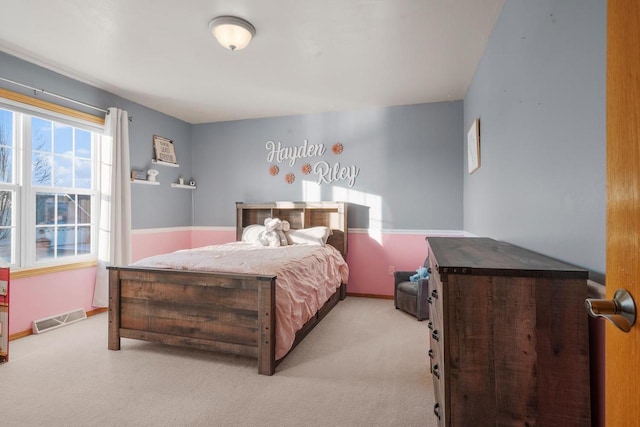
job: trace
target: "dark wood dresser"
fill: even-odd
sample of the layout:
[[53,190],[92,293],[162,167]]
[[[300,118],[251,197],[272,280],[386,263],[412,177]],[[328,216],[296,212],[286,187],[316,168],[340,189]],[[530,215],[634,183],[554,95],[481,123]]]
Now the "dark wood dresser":
[[434,412],[441,426],[590,426],[590,398],[588,318],[584,302],[587,297],[587,271],[565,263],[509,244],[486,238],[427,238],[429,253],[431,305],[429,354],[436,398]]

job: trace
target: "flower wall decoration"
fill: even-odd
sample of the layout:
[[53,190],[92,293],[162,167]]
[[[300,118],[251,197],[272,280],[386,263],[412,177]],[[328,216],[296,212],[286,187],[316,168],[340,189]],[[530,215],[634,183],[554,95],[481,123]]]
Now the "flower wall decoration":
[[295,180],[295,175],[292,173],[288,173],[285,177],[285,179],[288,184],[292,184]]

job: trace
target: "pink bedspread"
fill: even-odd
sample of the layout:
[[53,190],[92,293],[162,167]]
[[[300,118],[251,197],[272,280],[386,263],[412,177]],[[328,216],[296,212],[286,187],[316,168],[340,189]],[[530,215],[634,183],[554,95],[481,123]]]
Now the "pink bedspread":
[[227,272],[277,276],[276,287],[276,360],[281,358],[290,350],[295,338],[295,334],[321,307],[342,283],[348,283],[348,267],[339,251],[331,246],[303,245],[292,245],[275,248],[269,247],[257,247],[251,243],[241,242],[221,244],[149,257],[136,262],[134,266],[218,272]]

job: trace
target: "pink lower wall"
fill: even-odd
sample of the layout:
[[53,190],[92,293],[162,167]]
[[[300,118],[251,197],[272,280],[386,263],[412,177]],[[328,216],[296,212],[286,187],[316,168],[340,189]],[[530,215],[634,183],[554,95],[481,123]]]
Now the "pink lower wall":
[[392,271],[414,271],[423,264],[427,254],[427,248],[424,234],[391,234],[371,235],[367,232],[349,233],[347,261],[350,271],[347,292],[353,294],[362,294],[386,296],[394,296],[394,280]]
[[143,258],[159,254],[172,252],[183,249],[188,249],[192,247],[191,238],[191,228],[182,228],[178,229],[157,230],[159,229],[132,231],[132,261],[136,261]]
[[26,331],[31,329],[33,321],[43,318],[81,308],[87,311],[95,309],[92,305],[96,268],[91,267],[80,269],[18,279],[11,279],[10,286],[9,335]]
[[226,243],[236,241],[236,232],[235,228],[231,229],[217,229],[203,228],[201,229],[197,228],[192,231],[191,236],[192,248],[200,247],[210,245]]

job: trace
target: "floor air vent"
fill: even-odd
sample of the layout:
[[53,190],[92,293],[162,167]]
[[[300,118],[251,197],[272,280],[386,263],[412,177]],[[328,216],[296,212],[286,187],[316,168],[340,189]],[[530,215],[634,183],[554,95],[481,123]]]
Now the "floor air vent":
[[33,321],[33,333],[38,334],[70,324],[88,318],[83,307],[72,311]]

